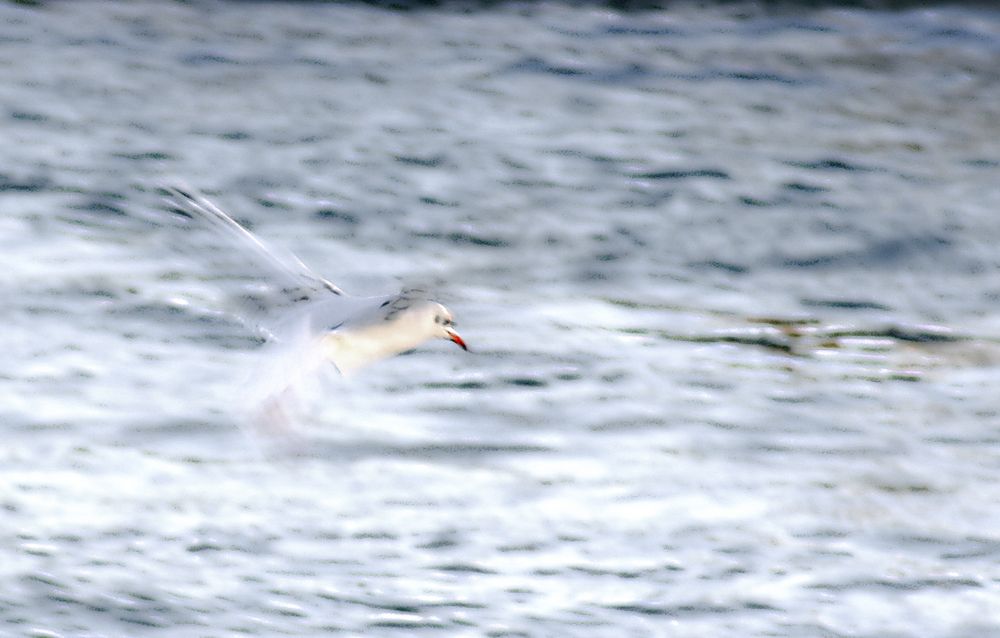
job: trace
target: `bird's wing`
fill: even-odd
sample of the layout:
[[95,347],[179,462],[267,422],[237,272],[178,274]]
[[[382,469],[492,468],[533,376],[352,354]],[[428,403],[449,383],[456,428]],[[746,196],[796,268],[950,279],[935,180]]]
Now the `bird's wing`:
[[[224,251],[228,261],[239,261],[241,266],[249,268],[248,277],[250,284],[240,291],[235,315],[274,336],[275,327],[297,310],[321,301],[332,321],[337,315],[338,300],[346,301],[350,298],[339,288],[310,269],[292,254],[281,255],[260,240],[214,204],[191,189],[165,184],[161,189],[168,197],[167,201],[173,212],[193,221],[227,243],[229,250]],[[344,303],[341,313],[345,319],[353,303]]]
[[262,436],[264,441],[280,439],[292,433],[294,423],[299,420],[303,400],[308,401],[315,392],[318,374],[327,362],[324,356],[321,341],[322,337],[317,334],[305,315],[292,320],[283,332],[282,339],[267,345],[264,361],[254,369],[244,386],[244,392],[240,404],[247,422],[254,434]]

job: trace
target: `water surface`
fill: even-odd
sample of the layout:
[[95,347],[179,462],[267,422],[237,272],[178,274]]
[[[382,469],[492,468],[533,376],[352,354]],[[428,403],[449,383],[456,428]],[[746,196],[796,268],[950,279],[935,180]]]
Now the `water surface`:
[[[1000,12],[956,5],[882,11],[829,7],[767,9],[739,4],[640,12],[549,4],[407,11],[320,3],[104,3],[0,4],[0,245],[5,322],[0,373],[0,583],[0,634],[14,636],[415,636],[982,636],[1000,632],[1000,495],[998,261],[1000,190]],[[351,380],[328,379],[289,444],[247,437],[238,420],[244,374],[258,363],[260,341],[216,309],[243,274],[226,255],[150,222],[156,180],[179,178],[205,191],[236,217],[354,294],[376,294],[415,284],[431,288],[454,310],[472,355],[441,342],[384,363]]]

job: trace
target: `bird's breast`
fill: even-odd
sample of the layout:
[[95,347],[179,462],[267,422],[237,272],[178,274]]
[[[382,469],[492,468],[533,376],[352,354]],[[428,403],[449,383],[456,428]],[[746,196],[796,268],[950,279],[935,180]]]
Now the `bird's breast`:
[[379,360],[412,349],[427,339],[427,336],[392,322],[386,322],[362,327],[336,330],[328,333],[322,340],[324,355],[334,363],[342,374],[348,375],[360,368]]

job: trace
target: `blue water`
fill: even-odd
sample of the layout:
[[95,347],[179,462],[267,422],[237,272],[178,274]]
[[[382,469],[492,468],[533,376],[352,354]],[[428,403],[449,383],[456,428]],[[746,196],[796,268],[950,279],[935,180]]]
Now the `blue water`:
[[[737,4],[625,12],[599,5],[538,4],[394,11],[356,3],[0,3],[0,296],[4,299],[0,403],[0,636],[984,636],[1000,634],[1000,394],[1000,252],[1000,11],[955,4],[894,10]],[[241,428],[245,373],[259,363],[261,340],[218,310],[244,274],[226,253],[155,223],[157,181],[178,179],[198,187],[272,244],[287,249],[352,294],[377,294],[416,284],[430,289],[454,311],[470,355],[442,341],[373,367],[357,378],[324,378],[288,440],[276,441]]]

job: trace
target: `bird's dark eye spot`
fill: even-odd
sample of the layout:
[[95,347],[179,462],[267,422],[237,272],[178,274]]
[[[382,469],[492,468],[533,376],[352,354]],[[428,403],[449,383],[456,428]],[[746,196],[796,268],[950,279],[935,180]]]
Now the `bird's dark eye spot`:
[[436,315],[434,320],[436,324],[441,324],[443,323],[443,319],[440,315]]

